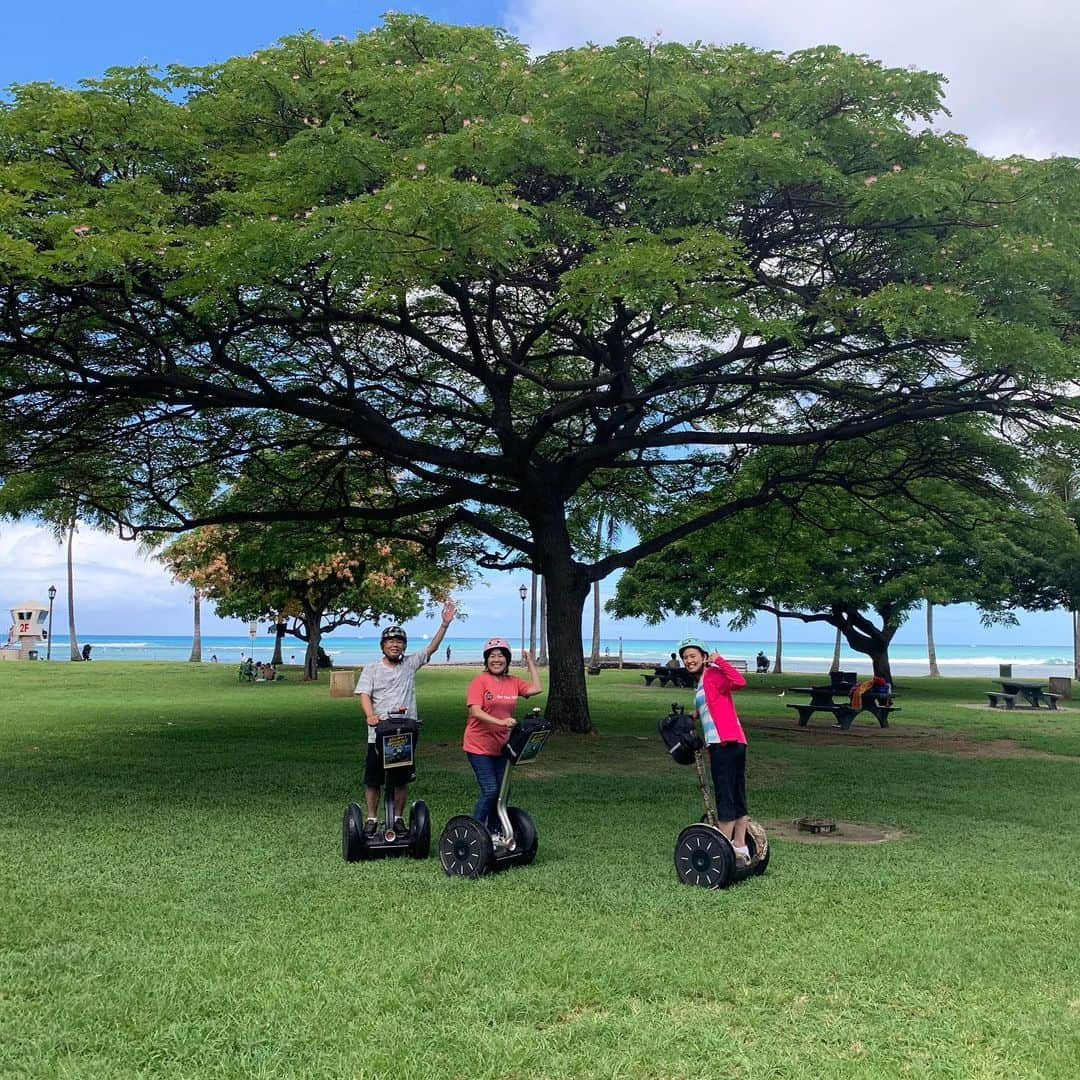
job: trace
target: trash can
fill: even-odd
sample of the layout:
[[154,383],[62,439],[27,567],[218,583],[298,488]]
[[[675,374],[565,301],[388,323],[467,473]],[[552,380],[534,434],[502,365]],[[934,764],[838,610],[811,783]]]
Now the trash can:
[[1066,700],[1071,698],[1071,677],[1050,677],[1048,681],[1049,685],[1049,693],[1057,695]]
[[28,659],[32,661],[36,661],[39,657],[38,650],[32,649],[27,652]]
[[1006,679],[1012,679],[1012,663],[1009,664],[999,664],[999,678]]

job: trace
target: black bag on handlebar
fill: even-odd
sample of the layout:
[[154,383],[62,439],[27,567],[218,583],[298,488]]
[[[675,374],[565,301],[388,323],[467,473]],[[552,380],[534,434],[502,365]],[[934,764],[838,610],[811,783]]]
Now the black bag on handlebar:
[[693,720],[681,710],[675,710],[659,722],[658,729],[673,761],[682,765],[688,765],[694,763],[695,753],[704,746],[703,740],[696,730]]

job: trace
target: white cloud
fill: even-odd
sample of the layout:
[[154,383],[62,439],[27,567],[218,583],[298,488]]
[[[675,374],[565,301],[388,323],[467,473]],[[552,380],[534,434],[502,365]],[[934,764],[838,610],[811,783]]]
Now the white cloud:
[[[76,533],[73,549],[74,599],[77,631],[94,634],[132,633],[183,634],[191,630],[190,590],[172,582],[167,572],[135,544],[87,527]],[[27,599],[46,603],[48,587],[55,584],[54,628],[59,635],[67,631],[66,547],[55,540],[49,530],[22,522],[0,527],[0,618],[6,618],[7,607]],[[204,606],[203,623],[205,632],[241,632],[235,620],[219,620]]]
[[666,40],[737,42],[787,52],[825,43],[870,55],[891,66],[915,65],[947,76],[946,103],[953,116],[942,118],[941,127],[965,133],[980,151],[997,156],[1019,153],[1029,156],[1080,155],[1080,116],[1074,106],[1080,95],[1080,68],[1074,55],[1080,38],[1080,6],[1069,0],[1034,0],[1019,4],[993,0],[911,0],[903,5],[891,0],[779,0],[763,5],[707,0],[628,0],[624,3],[588,5],[571,0],[517,0],[507,7],[507,27],[539,53],[586,42],[606,43],[626,34],[650,39],[659,29]]

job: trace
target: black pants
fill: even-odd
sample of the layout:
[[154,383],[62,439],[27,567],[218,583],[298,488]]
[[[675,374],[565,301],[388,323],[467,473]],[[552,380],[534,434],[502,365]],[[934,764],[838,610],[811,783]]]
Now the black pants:
[[745,783],[746,745],[735,741],[709,745],[711,772],[715,791],[717,816],[720,821],[732,821],[748,814]]

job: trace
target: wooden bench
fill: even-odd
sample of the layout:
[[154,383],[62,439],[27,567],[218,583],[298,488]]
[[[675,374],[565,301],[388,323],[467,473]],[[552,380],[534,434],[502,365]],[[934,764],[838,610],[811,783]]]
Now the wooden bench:
[[1047,705],[1050,710],[1056,710],[1058,701],[1062,695],[1044,692],[1040,695],[1042,700],[1046,701]]
[[748,674],[748,662],[744,659],[734,659],[728,661],[734,668],[743,674]]
[[[996,708],[1001,701],[1006,709],[1014,709],[1017,694],[1009,694],[1000,692],[986,692],[989,700],[989,707]],[[1050,707],[1055,707],[1056,703]]]

